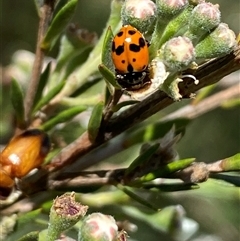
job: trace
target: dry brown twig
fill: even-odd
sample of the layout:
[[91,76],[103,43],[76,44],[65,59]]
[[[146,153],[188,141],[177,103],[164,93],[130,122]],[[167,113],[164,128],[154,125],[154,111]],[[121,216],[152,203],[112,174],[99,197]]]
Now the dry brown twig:
[[[53,166],[48,170],[52,172],[60,169],[74,162],[88,152],[101,145],[110,139],[114,137],[138,123],[139,123],[159,111],[174,103],[175,102],[162,91],[157,91],[143,101],[127,109],[117,116],[110,119],[104,129],[104,133],[101,133],[105,138],[100,142],[91,143],[88,137],[88,133],[86,132],[80,137],[62,150],[59,154],[52,159]],[[189,98],[192,94],[206,86],[216,83],[229,74],[240,69],[240,47],[239,42],[236,50],[226,56],[210,61],[197,69],[194,73],[190,72],[200,81],[198,85],[193,83],[192,79],[186,79],[179,86],[183,98]]]
[[29,85],[26,93],[24,106],[25,104],[25,120],[27,125],[28,125],[30,121],[30,117],[34,99],[38,86],[43,63],[45,54],[43,49],[41,48],[41,44],[44,36],[45,36],[54,8],[55,0],[45,0],[43,5],[40,10],[40,18],[38,32],[38,36],[36,49],[35,56],[31,78],[31,81],[29,81]]

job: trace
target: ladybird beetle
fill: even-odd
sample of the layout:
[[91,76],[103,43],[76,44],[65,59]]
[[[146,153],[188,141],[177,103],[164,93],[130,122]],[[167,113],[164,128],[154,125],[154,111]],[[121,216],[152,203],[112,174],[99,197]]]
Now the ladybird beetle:
[[148,77],[148,68],[149,56],[148,43],[145,39],[143,35],[135,28],[130,25],[124,25],[120,30],[113,39],[112,46],[111,56],[115,67],[116,75],[116,80],[121,86],[127,90],[136,90],[141,88],[146,84],[150,83],[150,79]]
[[28,174],[32,170],[40,166],[43,162],[50,149],[50,141],[48,135],[44,132],[40,130],[36,129],[30,129],[17,136],[13,138],[1,153],[0,156],[0,188],[10,188],[14,186],[14,178],[21,178]]

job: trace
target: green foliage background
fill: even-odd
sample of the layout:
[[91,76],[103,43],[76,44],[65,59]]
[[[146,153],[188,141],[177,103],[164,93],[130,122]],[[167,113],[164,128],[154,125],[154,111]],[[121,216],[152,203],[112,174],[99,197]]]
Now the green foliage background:
[[[173,205],[181,204],[187,212],[187,216],[199,222],[201,232],[216,235],[222,239],[215,239],[221,241],[236,241],[240,233],[240,220],[239,189],[234,188],[223,182],[210,180],[206,183],[200,184],[201,189],[190,192],[180,192],[165,194],[145,195],[154,203],[162,207]],[[177,148],[181,158],[196,157],[198,161],[210,162],[230,156],[240,151],[240,108],[235,108],[223,109],[219,108],[201,116],[193,121],[188,127],[185,135],[178,145]],[[38,17],[33,1],[25,0],[12,0],[0,2],[1,12],[1,22],[0,27],[2,35],[1,40],[1,48],[0,55],[1,65],[5,66],[10,63],[12,55],[16,50],[25,49],[34,52],[36,40],[38,24]],[[82,27],[101,34],[109,14],[110,6],[110,0],[80,0],[78,6],[77,12],[73,20]],[[1,144],[5,144],[12,134],[12,124],[9,120],[11,113],[11,109],[9,97],[9,85],[5,84],[1,86],[0,111],[1,111],[0,124]],[[228,24],[236,33],[240,31],[240,2],[237,0],[215,0],[210,2],[219,3],[222,14],[222,20]],[[159,240],[159,232],[148,225],[142,220],[132,217],[128,217],[131,221],[138,224],[138,232],[130,234],[131,238],[141,241],[146,240]],[[109,206],[102,210],[95,208],[89,211],[100,211],[122,218],[127,216],[119,214],[119,209],[113,206]],[[177,109],[186,104],[186,100],[175,104],[164,110],[165,114]],[[51,53],[52,57],[56,56],[58,49],[54,49]],[[164,113],[158,113],[153,118],[158,118]],[[139,146],[136,146],[132,149],[137,153]],[[169,237],[162,236],[162,240],[170,240]]]

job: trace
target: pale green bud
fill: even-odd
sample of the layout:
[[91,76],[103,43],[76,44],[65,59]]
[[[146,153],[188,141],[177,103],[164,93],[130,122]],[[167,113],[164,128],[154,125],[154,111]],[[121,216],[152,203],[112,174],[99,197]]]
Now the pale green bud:
[[116,222],[112,216],[101,214],[103,213],[93,213],[84,218],[79,234],[79,241],[117,241],[119,236],[118,235],[118,228]]
[[192,64],[195,59],[195,51],[194,47],[192,43],[188,38],[179,36],[180,37],[177,37],[173,38],[166,42],[162,49],[162,55],[163,61],[166,66],[168,71],[175,72],[184,70]]
[[150,0],[126,0],[122,8],[121,16],[123,25],[127,25],[129,24],[137,28],[140,32],[144,33],[148,31],[156,20],[156,7],[155,3]]
[[230,29],[229,28],[227,24],[223,23],[221,23],[215,30],[198,44],[196,45],[195,49],[197,58],[205,58],[203,59],[210,58],[214,58],[218,57],[223,56],[231,52],[237,44],[236,39],[235,33]]

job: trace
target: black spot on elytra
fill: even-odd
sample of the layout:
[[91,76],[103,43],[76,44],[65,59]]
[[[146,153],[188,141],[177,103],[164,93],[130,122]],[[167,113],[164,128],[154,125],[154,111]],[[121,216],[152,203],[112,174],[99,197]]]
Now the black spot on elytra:
[[133,72],[133,66],[130,64],[128,64],[127,68],[128,72]]
[[135,44],[130,44],[129,47],[130,51],[135,52],[139,52],[140,50],[140,46],[139,46]]
[[117,33],[117,36],[120,37],[123,35],[123,31],[121,31]]
[[146,45],[146,41],[141,37],[140,39],[139,37],[139,45],[140,47],[144,47]]
[[121,63],[124,64],[125,62],[125,60],[122,60]]
[[115,52],[115,42],[113,40],[112,45],[112,52]]
[[135,62],[136,62],[136,58],[133,58],[132,61]]
[[137,32],[134,30],[129,30],[128,33],[129,35],[133,35]]
[[119,45],[115,50],[116,55],[121,55],[124,51],[124,45]]

